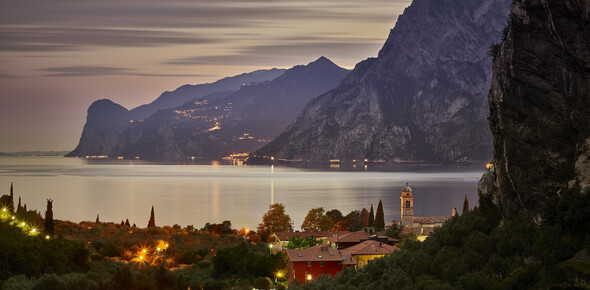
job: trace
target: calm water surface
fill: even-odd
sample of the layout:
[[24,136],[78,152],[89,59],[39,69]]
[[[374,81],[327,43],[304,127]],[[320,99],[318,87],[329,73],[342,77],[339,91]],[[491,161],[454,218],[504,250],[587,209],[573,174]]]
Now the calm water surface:
[[373,204],[375,211],[380,198],[383,202],[386,224],[400,217],[400,191],[408,181],[414,191],[415,203],[414,216],[448,216],[454,207],[461,209],[466,194],[472,207],[477,204],[477,179],[483,174],[483,169],[468,169],[432,168],[391,172],[371,172],[320,171],[285,167],[212,165],[164,165],[132,161],[90,161],[85,159],[52,157],[2,157],[0,161],[0,194],[8,194],[10,183],[14,182],[16,204],[19,196],[29,209],[36,209],[45,214],[46,199],[53,198],[54,218],[75,221],[94,221],[99,213],[101,221],[119,222],[126,219],[140,227],[147,227],[151,206],[155,207],[156,225],[193,225],[200,229],[206,222],[217,223],[230,219],[234,228],[248,227],[255,228],[271,203],[283,203],[294,222],[294,227],[298,229],[310,208],[321,207],[327,210],[338,209],[345,215],[352,210],[368,208]]

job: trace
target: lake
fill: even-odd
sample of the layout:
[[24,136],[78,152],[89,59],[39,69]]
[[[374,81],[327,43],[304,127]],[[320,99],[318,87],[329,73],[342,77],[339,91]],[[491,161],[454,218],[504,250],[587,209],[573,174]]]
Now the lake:
[[310,208],[322,207],[327,210],[338,209],[345,215],[355,209],[369,208],[373,204],[375,211],[380,198],[383,202],[386,223],[400,219],[400,200],[401,190],[407,181],[414,191],[414,216],[449,216],[453,207],[460,211],[466,194],[472,207],[477,205],[477,181],[483,173],[484,168],[411,167],[406,170],[384,171],[362,171],[316,170],[270,166],[194,165],[175,165],[123,160],[115,161],[54,157],[0,157],[0,194],[9,194],[10,182],[14,182],[15,207],[20,196],[27,208],[39,210],[44,216],[46,207],[46,199],[53,199],[54,219],[78,221],[94,221],[98,213],[102,222],[119,222],[128,218],[131,224],[136,223],[138,227],[147,227],[152,205],[155,209],[156,225],[192,225],[200,229],[206,222],[217,223],[230,219],[234,228],[256,228],[271,203],[283,203],[295,226],[298,230]]

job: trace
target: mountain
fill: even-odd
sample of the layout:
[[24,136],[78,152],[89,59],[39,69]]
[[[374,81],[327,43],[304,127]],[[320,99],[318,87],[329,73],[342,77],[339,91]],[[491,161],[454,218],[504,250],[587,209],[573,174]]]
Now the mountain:
[[193,157],[221,158],[233,153],[248,153],[261,147],[279,134],[296,116],[299,111],[313,98],[337,86],[350,71],[339,67],[324,56],[306,65],[296,66],[286,71],[280,76],[270,81],[254,82],[244,85],[237,92],[219,92],[215,98],[195,99],[175,108],[159,110],[141,121],[128,122],[123,127],[112,123],[110,128],[117,130],[116,137],[110,137],[107,145],[99,143],[98,147],[105,149],[99,154],[85,154],[89,155],[100,155],[133,157],[138,156],[144,159],[157,160],[178,160]]
[[[513,218],[525,212],[540,219],[548,203],[557,204],[555,198],[563,199],[572,192],[586,192],[585,199],[590,191],[590,41],[590,2],[573,0],[559,1],[515,1],[511,11],[511,16],[501,45],[495,46],[494,74],[489,96],[490,112],[490,126],[494,140],[494,153],[493,166],[482,178],[479,185],[480,198],[489,198],[498,206],[504,218]],[[569,210],[562,206],[559,210]]]
[[399,18],[377,58],[371,58],[359,63],[343,82],[333,90],[311,101],[293,123],[281,134],[268,145],[255,152],[254,156],[270,156],[289,159],[306,159],[313,163],[336,159],[347,161],[367,159],[393,161],[399,160],[446,162],[484,160],[491,159],[492,142],[487,123],[488,112],[486,98],[491,79],[491,58],[488,54],[491,45],[499,42],[507,18],[510,0],[415,0]]
[[121,135],[132,120],[140,121],[160,109],[166,109],[178,106],[195,99],[218,99],[226,97],[236,91],[242,86],[254,82],[268,81],[282,75],[286,70],[277,68],[268,70],[260,70],[222,79],[213,83],[194,85],[184,85],[172,92],[165,92],[152,102],[135,108],[130,111],[118,104],[106,99],[95,101],[88,109],[86,122],[78,145],[72,152],[68,153],[65,157],[107,155],[120,145]]
[[131,118],[135,120],[141,120],[161,109],[166,109],[176,107],[195,99],[204,97],[208,95],[208,99],[215,98],[221,92],[232,92],[238,90],[242,85],[254,82],[259,82],[273,79],[283,74],[286,70],[274,68],[269,70],[260,70],[231,77],[224,78],[213,83],[194,85],[184,85],[171,92],[164,92],[152,102],[138,107],[131,110]]

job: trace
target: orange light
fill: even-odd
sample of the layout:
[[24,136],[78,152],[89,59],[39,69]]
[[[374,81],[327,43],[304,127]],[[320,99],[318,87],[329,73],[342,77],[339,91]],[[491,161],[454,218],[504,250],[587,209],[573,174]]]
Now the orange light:
[[312,275],[311,274],[307,274],[306,279],[309,281],[313,280],[312,279]]

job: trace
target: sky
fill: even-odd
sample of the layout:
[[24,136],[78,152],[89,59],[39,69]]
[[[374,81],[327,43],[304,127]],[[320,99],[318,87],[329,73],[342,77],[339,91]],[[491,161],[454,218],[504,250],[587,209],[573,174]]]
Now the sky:
[[340,66],[350,69],[361,60],[376,56],[399,16],[411,1],[405,0],[181,0],[156,1],[144,0],[0,0],[0,152],[11,152],[37,150],[73,150],[78,143],[86,117],[87,107],[96,100],[107,98],[130,109],[152,101],[165,91],[171,91],[182,85],[212,82],[221,78],[260,69],[285,68],[308,63],[322,56],[326,56]]

